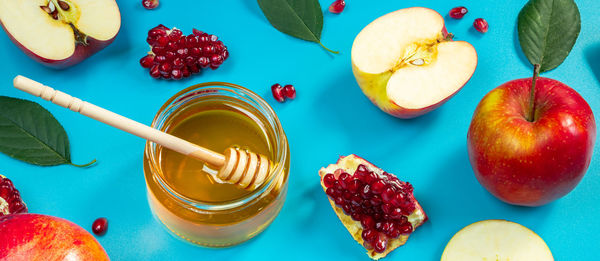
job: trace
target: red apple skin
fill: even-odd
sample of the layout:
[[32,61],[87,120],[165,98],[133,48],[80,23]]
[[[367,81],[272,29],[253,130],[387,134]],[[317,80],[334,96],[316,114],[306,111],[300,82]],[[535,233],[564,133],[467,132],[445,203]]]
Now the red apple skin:
[[561,82],[551,79],[541,77],[537,79],[535,97],[535,119],[530,123],[526,118],[529,112],[529,96],[532,79],[528,78],[510,81],[494,89],[483,98],[476,109],[467,135],[468,149],[471,164],[478,180],[489,192],[501,200],[510,204],[526,206],[541,206],[568,194],[582,179],[590,164],[596,135],[596,126],[592,111],[588,104],[577,92]]
[[69,57],[65,59],[61,60],[53,60],[44,58],[34,53],[25,47],[15,39],[8,31],[0,21],[0,24],[8,36],[11,41],[16,45],[28,56],[34,60],[42,64],[51,68],[59,69],[63,69],[77,64],[81,62],[92,55],[103,49],[112,43],[118,34],[118,31],[113,38],[105,41],[98,40],[88,36],[87,39],[88,45],[77,44],[73,54]]
[[97,261],[108,260],[110,259],[102,247],[92,235],[77,225],[64,219],[50,216],[29,213],[27,214],[13,214],[0,218],[0,260],[22,261],[51,260],[76,260],[80,261],[93,260]]

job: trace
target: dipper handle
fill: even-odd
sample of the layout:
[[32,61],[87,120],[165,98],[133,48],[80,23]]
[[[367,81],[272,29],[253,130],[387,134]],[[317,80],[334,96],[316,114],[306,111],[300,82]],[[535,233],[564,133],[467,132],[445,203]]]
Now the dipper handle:
[[264,183],[269,172],[271,164],[266,156],[231,148],[227,149],[224,155],[218,153],[135,121],[82,100],[25,77],[19,75],[15,77],[13,83],[16,88],[33,95],[96,120],[155,143],[180,153],[203,161],[220,169],[216,177],[225,182],[235,184],[246,189],[252,190]]

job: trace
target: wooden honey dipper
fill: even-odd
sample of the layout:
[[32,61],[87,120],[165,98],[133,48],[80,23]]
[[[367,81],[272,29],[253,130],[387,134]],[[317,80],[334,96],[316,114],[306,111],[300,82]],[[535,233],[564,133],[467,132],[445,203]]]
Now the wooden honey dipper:
[[203,161],[220,170],[214,175],[218,180],[233,184],[248,190],[252,191],[265,182],[271,168],[271,163],[266,156],[233,148],[228,148],[223,155],[140,123],[59,91],[30,79],[19,75],[14,78],[13,85],[18,89],[56,104],[96,120],[112,126],[180,153]]

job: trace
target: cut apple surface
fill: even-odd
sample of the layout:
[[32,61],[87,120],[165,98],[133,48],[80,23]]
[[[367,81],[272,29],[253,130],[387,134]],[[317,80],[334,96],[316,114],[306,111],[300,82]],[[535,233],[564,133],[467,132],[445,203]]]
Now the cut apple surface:
[[355,240],[367,249],[367,253],[371,258],[376,260],[384,257],[396,248],[405,244],[410,234],[427,220],[427,216],[420,205],[414,197],[412,185],[407,182],[400,181],[397,177],[384,171],[367,161],[355,155],[350,155],[340,158],[338,162],[320,170],[321,184],[327,195],[330,203],[337,216]]
[[544,241],[535,233],[522,225],[512,222],[504,220],[486,220],[471,224],[456,233],[447,245],[442,255],[441,261],[479,261],[483,260],[506,261],[550,261],[554,260],[552,254]]
[[369,99],[384,111],[394,116],[402,118],[412,118],[426,113],[436,108],[462,88],[474,72],[477,64],[477,54],[472,45],[463,41],[452,41],[452,36],[447,34],[444,24],[443,17],[433,10],[427,8],[413,7],[392,12],[377,19],[365,27],[357,36],[354,41],[351,54],[353,71],[358,84]]
[[80,62],[110,44],[116,36],[120,28],[121,21],[119,9],[115,0],[0,0],[0,22],[9,36],[27,55],[44,64],[52,67],[63,68]]

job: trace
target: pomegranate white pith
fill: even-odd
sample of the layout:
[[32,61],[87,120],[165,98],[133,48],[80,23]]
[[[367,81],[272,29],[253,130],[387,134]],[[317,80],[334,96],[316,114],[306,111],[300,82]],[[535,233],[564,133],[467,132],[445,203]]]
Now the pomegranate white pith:
[[469,80],[477,65],[477,54],[472,45],[463,41],[453,41],[447,34],[442,16],[433,10],[426,8],[414,7],[399,10],[380,17],[365,27],[355,38],[352,49],[352,66],[355,77],[360,87],[369,99],[387,113],[402,118],[409,118],[418,116],[434,109],[454,94]]
[[528,261],[534,260],[539,261],[550,261],[554,260],[552,254],[544,241],[536,233],[521,225],[516,223],[504,220],[486,220],[474,223],[464,228],[455,234],[446,246],[442,255],[441,261],[470,261],[493,260]]
[[[0,22],[12,40],[29,55],[49,65],[57,64],[65,60],[72,59],[75,63],[80,61],[109,44],[117,34],[121,23],[120,14],[117,4],[114,0],[0,0]],[[54,15],[44,10],[56,11]],[[63,5],[64,9],[58,6],[59,2]],[[82,47],[82,50],[75,50]]]
[[[374,260],[384,257],[396,248],[406,243],[409,236],[415,229],[426,221],[427,217],[422,208],[412,194],[412,185],[398,180],[394,175],[387,173],[365,160],[355,155],[350,155],[345,157],[341,157],[338,162],[320,170],[321,185],[328,196],[329,201],[338,217],[356,241],[367,249],[367,254]],[[391,200],[385,199],[383,194],[389,189],[396,192],[391,195],[401,194],[403,204],[396,201],[392,205]],[[350,195],[332,196],[333,188],[341,189],[343,194],[351,194],[358,199],[347,200],[342,203],[342,198],[351,197]],[[365,242],[364,236],[368,229],[375,238],[369,242]],[[359,172],[366,173],[370,181],[362,182],[365,178],[359,176]],[[335,185],[332,185],[330,173],[335,177]],[[384,205],[389,208],[387,213],[383,211]],[[383,246],[375,246],[384,240]],[[372,223],[365,228],[365,223]],[[391,211],[390,209],[397,210],[397,212]],[[400,188],[406,188],[403,192]],[[378,187],[375,183],[380,183]],[[366,196],[365,191],[369,191]],[[345,180],[347,182],[339,182]]]

